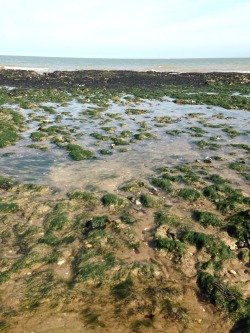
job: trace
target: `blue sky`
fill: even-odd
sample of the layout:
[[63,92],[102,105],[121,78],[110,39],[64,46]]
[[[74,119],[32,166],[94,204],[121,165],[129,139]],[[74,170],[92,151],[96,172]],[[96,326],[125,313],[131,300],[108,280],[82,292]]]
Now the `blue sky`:
[[182,58],[217,57],[250,57],[250,0],[123,0],[0,0],[0,54],[7,55],[53,56],[91,58]]

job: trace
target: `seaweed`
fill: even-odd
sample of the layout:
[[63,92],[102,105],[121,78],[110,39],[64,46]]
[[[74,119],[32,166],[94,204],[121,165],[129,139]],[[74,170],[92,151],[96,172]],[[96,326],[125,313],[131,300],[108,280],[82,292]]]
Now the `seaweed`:
[[177,195],[185,200],[192,201],[196,201],[202,198],[202,194],[199,190],[193,189],[184,188],[177,191]]
[[195,211],[193,215],[194,219],[202,225],[202,226],[207,227],[211,225],[212,226],[216,227],[220,227],[222,226],[222,222],[221,221],[216,214],[210,212],[204,211]]
[[74,144],[68,144],[64,147],[69,151],[69,156],[73,159],[77,161],[83,160],[85,159],[89,159],[94,157],[94,155],[92,151],[85,149],[84,150],[81,146]]
[[114,194],[107,194],[102,197],[102,202],[104,206],[106,206],[114,208],[118,208],[122,206],[124,206],[124,201],[123,199],[119,197]]

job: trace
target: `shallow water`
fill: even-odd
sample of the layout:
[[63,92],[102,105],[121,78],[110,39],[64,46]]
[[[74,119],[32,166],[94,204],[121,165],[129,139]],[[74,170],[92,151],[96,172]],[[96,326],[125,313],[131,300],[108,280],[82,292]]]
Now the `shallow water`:
[[[52,121],[52,125],[65,126],[67,130],[71,130],[73,135],[82,134],[75,143],[92,150],[96,155],[97,159],[74,161],[69,158],[66,151],[49,142],[31,142],[30,133],[35,132],[40,125],[40,121],[32,121],[27,123],[28,128],[26,132],[22,133],[22,139],[16,145],[2,149],[2,154],[0,162],[1,174],[25,181],[47,184],[65,191],[76,188],[93,189],[104,191],[113,191],[124,182],[129,180],[149,177],[157,167],[166,166],[172,166],[205,158],[207,156],[217,155],[230,161],[235,160],[235,156],[229,154],[235,149],[229,145],[235,143],[250,143],[248,130],[250,122],[249,113],[241,110],[228,110],[218,107],[208,107],[204,105],[177,105],[169,97],[162,101],[144,101],[138,105],[129,103],[125,105],[123,98],[118,104],[111,101],[108,107],[100,112],[99,116],[94,119],[82,112],[98,106],[73,100],[65,106],[45,102],[43,105],[54,106],[57,114],[49,114],[40,108],[36,111],[19,109],[25,116],[27,121],[32,120],[31,113],[35,113],[35,116],[44,116],[46,121]],[[96,139],[89,135],[94,132],[107,135],[100,127],[109,126],[116,129],[116,136],[126,129],[138,134],[141,127],[141,121],[151,128],[145,130],[157,136],[157,139],[139,140],[127,146],[130,150],[126,152],[118,151],[124,146],[115,146],[111,148],[112,141],[102,141],[99,146]],[[215,143],[222,145],[218,150],[198,149],[196,142],[200,140],[210,141],[211,136],[219,136]],[[231,126],[243,134],[231,139],[226,133],[221,130],[225,127]],[[28,148],[31,143],[46,144],[50,149],[46,151]],[[200,127],[207,132],[201,137],[191,136],[195,133],[189,127]],[[157,121],[154,117],[171,117],[172,122],[156,126]],[[145,114],[131,115],[124,113],[129,109],[145,110]],[[110,149],[113,154],[106,156],[98,154],[100,149]],[[179,130],[184,131],[177,136],[166,134],[166,131],[172,131]],[[245,151],[238,150],[236,158],[244,158]],[[204,127],[206,123],[222,126],[221,128]],[[62,121],[54,124],[55,117],[62,114]],[[110,118],[110,114],[119,115],[118,119]],[[13,153],[13,155],[3,156],[4,153]]]

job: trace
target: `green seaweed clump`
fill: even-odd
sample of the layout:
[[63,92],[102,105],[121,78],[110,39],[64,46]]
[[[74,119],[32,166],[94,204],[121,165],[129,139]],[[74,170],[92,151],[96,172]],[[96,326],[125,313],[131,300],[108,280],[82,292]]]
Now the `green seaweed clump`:
[[13,183],[13,180],[10,178],[8,178],[0,176],[0,189],[9,189]]
[[42,132],[34,132],[32,133],[31,133],[30,137],[32,141],[45,141],[48,137],[48,135],[46,133]]
[[111,208],[116,208],[120,207],[124,205],[124,201],[123,199],[119,197],[114,194],[107,194],[102,197],[102,202],[104,206],[113,207]]
[[184,188],[177,191],[177,195],[185,200],[194,201],[196,201],[202,198],[202,193],[199,191],[195,189],[192,189]]
[[76,191],[68,193],[69,198],[72,200],[73,199],[80,201],[81,201],[81,204],[85,207],[93,207],[97,205],[98,201],[96,197],[93,193],[89,192],[85,192]]
[[169,212],[167,211],[160,211],[155,213],[155,222],[158,226],[163,225],[179,226],[179,223],[177,218],[173,215],[169,214]]
[[14,213],[18,211],[19,211],[19,207],[17,203],[0,203],[0,213]]
[[211,226],[218,227],[222,226],[222,223],[216,214],[210,212],[204,211],[197,211],[195,212],[194,213],[194,217],[202,226],[207,227],[211,225]]
[[135,224],[137,221],[133,216],[128,214],[125,214],[120,217],[120,218],[122,222],[126,224],[131,225]]
[[151,139],[156,139],[157,137],[157,136],[151,133],[147,132],[142,132],[134,135],[134,139],[138,140]]
[[148,208],[154,208],[158,207],[163,203],[159,200],[155,199],[152,195],[146,194],[142,194],[140,197],[140,201],[142,204],[144,206]]
[[113,153],[109,150],[105,149],[101,149],[100,152],[100,154],[105,155],[110,155]]
[[[222,282],[219,277],[216,277],[206,272],[200,272],[198,276],[197,283],[203,295],[214,305],[221,311],[223,310],[236,317],[240,316],[244,309],[244,301],[241,292],[234,287],[232,287]],[[246,332],[248,331],[243,331]]]
[[128,184],[123,187],[122,190],[133,193],[137,193],[141,191],[142,188],[145,188],[146,184],[145,183],[141,181],[136,181],[138,182]]
[[1,121],[0,126],[0,148],[1,148],[5,147],[14,143],[20,139],[20,137],[15,128],[15,127],[10,124],[6,123],[8,122]]
[[168,193],[172,192],[172,188],[171,181],[169,179],[161,178],[153,178],[152,183],[156,186],[162,189],[166,192]]
[[234,257],[234,254],[228,247],[224,242],[219,239],[201,232],[196,232],[189,229],[184,229],[180,237],[181,242],[187,242],[192,245],[196,246],[197,250],[201,251],[199,250],[205,249],[206,252],[211,255],[212,258],[218,257],[220,260],[229,259]]
[[109,221],[109,220],[108,216],[104,215],[106,216],[102,216],[94,217],[89,221],[86,223],[86,227],[90,230],[99,229],[104,229]]
[[93,158],[94,155],[92,151],[84,149],[80,146],[75,144],[69,144],[65,146],[67,147],[66,148],[69,152],[69,156],[73,159],[77,161]]
[[226,227],[226,229],[229,235],[236,238],[241,241],[246,242],[247,245],[250,246],[250,210],[248,209],[249,210],[241,211],[239,212],[230,217],[229,220],[228,224]]
[[156,246],[159,248],[164,249],[168,252],[170,252],[174,253],[179,256],[182,257],[185,255],[186,250],[186,246],[179,241],[166,238],[157,238],[156,241]]

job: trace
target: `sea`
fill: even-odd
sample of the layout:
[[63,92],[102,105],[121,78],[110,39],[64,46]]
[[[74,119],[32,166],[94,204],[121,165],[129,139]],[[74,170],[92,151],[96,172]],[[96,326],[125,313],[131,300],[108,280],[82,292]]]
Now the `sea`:
[[175,72],[179,73],[188,72],[237,72],[250,73],[250,58],[220,58],[168,59],[132,59],[100,58],[74,58],[56,57],[16,56],[0,55],[0,69],[8,69],[33,70],[39,73],[58,71],[96,70],[121,70],[144,71],[169,72]]

